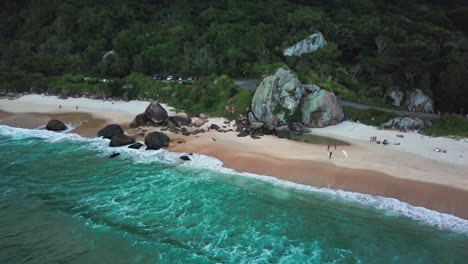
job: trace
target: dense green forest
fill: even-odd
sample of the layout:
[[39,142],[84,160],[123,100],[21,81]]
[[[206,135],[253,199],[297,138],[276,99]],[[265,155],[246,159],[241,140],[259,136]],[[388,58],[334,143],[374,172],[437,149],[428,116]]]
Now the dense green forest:
[[[100,1],[82,0],[23,0],[13,1],[1,0],[0,8],[0,89],[15,90],[70,90],[72,85],[64,85],[64,79],[73,84],[73,76],[89,76],[97,78],[114,78],[120,80],[101,86],[115,95],[142,96],[134,92],[125,92],[124,87],[128,87],[128,77],[136,74],[195,75],[207,76],[213,74],[234,77],[258,78],[285,64],[294,69],[303,82],[314,83],[347,99],[356,101],[384,103],[384,94],[395,89],[405,91],[418,88],[431,94],[435,101],[435,109],[444,112],[459,112],[463,106],[468,111],[468,4],[463,0],[279,0],[261,1],[239,0],[104,0]],[[283,57],[283,49],[317,31],[321,31],[329,43],[314,53],[298,57]],[[213,90],[205,95],[218,97]],[[200,87],[211,86],[203,83]],[[93,89],[100,89],[98,84]]]

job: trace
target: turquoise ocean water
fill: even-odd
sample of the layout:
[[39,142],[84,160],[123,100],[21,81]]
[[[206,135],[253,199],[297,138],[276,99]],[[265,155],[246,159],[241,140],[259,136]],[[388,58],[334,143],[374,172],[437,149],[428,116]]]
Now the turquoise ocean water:
[[0,126],[0,263],[468,263],[468,221],[452,216],[416,207],[391,199],[348,192],[312,188],[284,182],[270,177],[248,174],[239,174],[221,167],[220,162],[209,157],[194,155],[192,161],[184,163],[178,160],[180,154],[163,151],[147,151],[118,148],[122,155],[114,159],[106,158],[115,150],[107,147],[108,141],[100,139],[85,139],[73,134],[59,134],[47,131],[29,130]]

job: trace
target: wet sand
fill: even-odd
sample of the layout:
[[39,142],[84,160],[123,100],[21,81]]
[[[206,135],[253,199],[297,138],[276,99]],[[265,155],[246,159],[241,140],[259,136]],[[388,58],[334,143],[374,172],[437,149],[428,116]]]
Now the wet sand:
[[28,113],[14,114],[2,111],[0,111],[0,125],[6,125],[14,127],[33,129],[45,126],[49,120],[54,119],[60,120],[66,124],[70,124],[76,127],[72,132],[87,137],[95,137],[98,131],[108,124],[107,120],[95,118],[89,113],[76,112],[70,113],[51,114],[35,113]]

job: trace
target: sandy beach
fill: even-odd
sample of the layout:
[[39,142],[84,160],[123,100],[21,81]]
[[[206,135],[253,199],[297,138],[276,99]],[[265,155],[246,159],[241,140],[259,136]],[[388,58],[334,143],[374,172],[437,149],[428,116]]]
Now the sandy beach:
[[[249,172],[273,176],[302,184],[365,193],[398,199],[416,205],[459,216],[468,220],[468,206],[465,202],[468,198],[468,160],[464,152],[468,152],[468,144],[466,139],[457,140],[446,138],[429,138],[413,132],[403,133],[404,138],[395,137],[400,132],[376,130],[376,128],[350,122],[345,122],[339,125],[313,130],[313,134],[336,138],[350,143],[350,146],[332,146],[332,160],[328,156],[327,146],[293,141],[270,136],[265,136],[257,140],[249,137],[239,138],[235,132],[221,133],[214,131],[196,135],[185,136],[168,133],[172,140],[169,151],[189,153],[193,152],[212,156],[221,160],[225,166],[241,172]],[[90,137],[94,136],[98,130],[108,123],[118,123],[128,129],[128,124],[136,114],[143,112],[149,102],[104,102],[81,98],[60,100],[55,97],[46,97],[38,95],[28,95],[15,100],[0,99],[0,124],[31,128],[35,128],[45,124],[51,118],[61,119],[66,123],[73,123],[78,126],[73,132]],[[392,143],[386,146],[369,143],[369,136],[377,136],[379,140],[386,139]],[[233,122],[226,126],[222,118],[210,118],[210,122],[204,125],[205,130],[212,122],[231,129]],[[133,135],[160,129],[160,128],[146,128],[129,129],[128,134]],[[436,147],[447,149],[447,153],[433,152]],[[75,109],[78,104],[79,110]]]

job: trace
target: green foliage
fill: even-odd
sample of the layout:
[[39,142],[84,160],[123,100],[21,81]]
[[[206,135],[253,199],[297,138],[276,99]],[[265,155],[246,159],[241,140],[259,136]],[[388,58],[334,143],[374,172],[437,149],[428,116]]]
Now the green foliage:
[[432,121],[432,126],[427,127],[422,130],[426,134],[430,133],[434,136],[456,136],[468,138],[468,119],[457,115],[446,115],[436,120]]
[[[232,79],[224,75],[220,76],[213,75],[206,77],[192,85],[180,85],[176,86],[173,95],[167,101],[170,105],[187,112],[191,114],[196,114],[202,112],[215,116],[223,116],[229,118],[235,118],[241,114],[245,115],[248,111],[253,94],[253,91],[244,90],[240,89],[234,82]],[[225,113],[225,106],[231,106],[235,108],[235,113]]]
[[367,125],[378,126],[388,121],[393,118],[397,117],[395,114],[382,111],[372,108],[365,110],[344,106],[343,111],[347,119],[355,121],[359,121],[359,122]]
[[[133,90],[120,91],[115,83],[80,83],[60,79],[65,74],[124,79],[135,71],[143,74],[188,75],[223,75],[257,78],[285,64],[294,70],[305,83],[313,83],[338,94],[341,98],[375,105],[384,104],[384,94],[396,88],[404,92],[417,88],[430,91],[434,96],[436,111],[457,112],[463,107],[468,110],[468,73],[467,7],[462,0],[437,1],[339,0],[331,1],[273,0],[269,1],[215,0],[191,1],[186,0],[168,1],[144,1],[123,0],[117,5],[111,1],[71,1],[24,0],[20,1],[7,1],[10,8],[0,9],[0,72],[17,74],[21,78],[3,82],[5,89],[29,90],[32,85],[38,89],[75,90],[79,87],[111,94],[130,94],[138,97],[140,92]],[[284,57],[282,51],[287,47],[317,31],[323,32],[328,44],[313,53],[295,57]],[[158,96],[166,96],[170,92],[148,84],[139,83],[151,94],[158,88]],[[118,54],[114,57],[103,58],[104,53],[113,50]],[[53,83],[43,83],[51,78]],[[72,88],[64,87],[72,82]],[[209,106],[215,103],[206,101]]]

